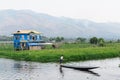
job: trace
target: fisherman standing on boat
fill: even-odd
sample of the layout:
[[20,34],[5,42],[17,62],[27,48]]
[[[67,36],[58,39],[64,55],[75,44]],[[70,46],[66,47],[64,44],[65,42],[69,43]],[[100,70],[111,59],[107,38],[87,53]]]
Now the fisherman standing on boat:
[[64,58],[62,54],[60,57],[60,64],[62,64],[63,60],[63,59]]

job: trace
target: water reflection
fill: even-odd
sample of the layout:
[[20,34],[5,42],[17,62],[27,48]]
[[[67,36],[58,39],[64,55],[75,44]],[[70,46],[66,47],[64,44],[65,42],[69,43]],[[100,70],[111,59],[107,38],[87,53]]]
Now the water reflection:
[[64,76],[64,73],[62,69],[62,66],[60,65],[59,69],[63,79]]
[[13,68],[19,73],[23,72],[26,73],[26,72],[30,74],[33,70],[33,66],[29,64],[23,64],[22,62],[18,62],[17,64],[17,62],[13,64]]
[[19,69],[19,68],[24,69],[41,69],[36,67],[38,66],[33,65],[32,63],[27,63],[17,62],[15,63],[14,63],[13,67]]
[[[90,74],[93,74],[95,76],[101,76],[99,74],[95,72],[90,70],[85,71],[83,70],[79,70]],[[76,70],[77,70],[77,69],[76,68]]]
[[[14,68],[23,68],[23,65],[20,63],[14,63]],[[27,66],[26,64],[25,66]]]

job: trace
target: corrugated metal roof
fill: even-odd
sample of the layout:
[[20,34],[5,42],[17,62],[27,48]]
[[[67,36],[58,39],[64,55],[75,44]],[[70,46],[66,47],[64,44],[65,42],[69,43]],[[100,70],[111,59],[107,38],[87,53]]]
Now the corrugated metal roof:
[[33,30],[19,30],[16,32],[12,34],[30,34],[31,33],[40,34],[40,32]]

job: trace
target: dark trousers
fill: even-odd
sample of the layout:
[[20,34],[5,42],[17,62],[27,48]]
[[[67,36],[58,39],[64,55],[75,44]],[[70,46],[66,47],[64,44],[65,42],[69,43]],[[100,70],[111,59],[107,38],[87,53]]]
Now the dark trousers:
[[62,58],[61,60],[60,58],[60,65],[63,61]]

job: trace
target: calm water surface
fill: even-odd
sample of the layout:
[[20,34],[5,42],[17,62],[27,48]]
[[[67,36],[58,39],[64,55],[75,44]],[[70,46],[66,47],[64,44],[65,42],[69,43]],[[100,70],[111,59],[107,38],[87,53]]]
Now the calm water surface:
[[55,63],[39,63],[33,62],[17,61],[9,59],[6,59],[0,58],[0,80],[120,80],[120,69],[119,65],[120,63],[120,59],[118,58],[109,59],[101,60],[91,61],[79,62],[75,62],[67,63],[64,65],[81,66],[99,66],[100,68],[95,69],[88,72],[77,70],[66,68],[62,68],[61,70],[59,64]]

